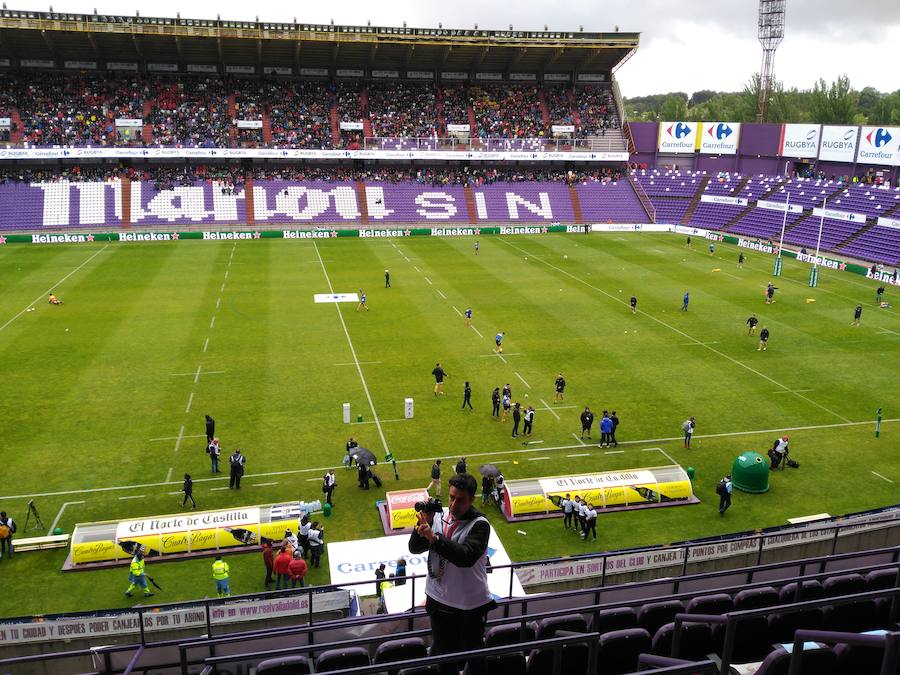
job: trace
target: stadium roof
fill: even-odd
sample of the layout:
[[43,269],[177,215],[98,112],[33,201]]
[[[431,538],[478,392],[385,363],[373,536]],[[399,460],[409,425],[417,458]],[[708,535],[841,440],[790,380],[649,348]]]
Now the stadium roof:
[[427,28],[319,25],[299,23],[281,23],[34,12],[0,10],[0,58],[10,59],[10,66],[20,59],[53,60],[59,68],[66,62],[120,62],[225,65],[262,67],[271,66],[298,68],[336,69],[389,70],[424,69],[455,72],[608,72],[624,62],[638,47],[640,33],[607,33]]

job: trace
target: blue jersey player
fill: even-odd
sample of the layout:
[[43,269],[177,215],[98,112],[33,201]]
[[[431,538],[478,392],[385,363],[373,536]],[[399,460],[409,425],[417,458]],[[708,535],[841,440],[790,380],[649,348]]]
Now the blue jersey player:
[[495,339],[496,348],[496,352],[502,354],[503,351],[502,346],[502,341],[504,337],[505,333],[501,331],[496,334]]
[[472,314],[472,310],[470,307],[465,310],[465,318],[467,327],[472,325],[471,324]]

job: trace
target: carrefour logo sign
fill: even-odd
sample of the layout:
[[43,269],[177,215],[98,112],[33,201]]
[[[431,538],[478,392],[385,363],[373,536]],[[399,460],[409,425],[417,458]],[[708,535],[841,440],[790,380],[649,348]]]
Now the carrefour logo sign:
[[672,136],[677,139],[681,139],[689,135],[692,130],[687,124],[680,122],[670,125],[666,130],[669,136]]
[[734,132],[729,125],[725,123],[721,123],[709,127],[707,131],[708,135],[718,140],[726,139]]
[[881,148],[888,144],[893,138],[890,132],[884,128],[876,128],[869,132],[865,137],[870,144],[876,148]]

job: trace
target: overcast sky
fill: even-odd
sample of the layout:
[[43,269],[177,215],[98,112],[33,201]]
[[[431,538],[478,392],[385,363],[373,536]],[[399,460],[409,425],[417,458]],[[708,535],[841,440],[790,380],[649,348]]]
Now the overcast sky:
[[[507,28],[510,23],[517,29],[577,30],[581,24],[586,31],[622,30],[642,32],[639,52],[616,73],[625,96],[706,89],[738,91],[760,67],[762,50],[757,40],[757,2],[753,0],[572,0],[560,1],[408,0],[250,3],[231,0],[195,0],[189,3],[173,0],[5,0],[10,9],[47,9],[51,3],[56,11],[91,13],[95,7],[100,13],[133,14],[137,9],[145,16],[174,16],[180,10],[184,17],[247,20],[292,21],[347,24],[400,25],[405,19],[409,26],[436,27],[439,21],[446,27]],[[819,76],[831,81],[841,74],[848,74],[855,89],[870,85],[882,91],[900,90],[900,0],[787,0],[786,36],[775,56],[776,77],[788,87],[809,88]]]

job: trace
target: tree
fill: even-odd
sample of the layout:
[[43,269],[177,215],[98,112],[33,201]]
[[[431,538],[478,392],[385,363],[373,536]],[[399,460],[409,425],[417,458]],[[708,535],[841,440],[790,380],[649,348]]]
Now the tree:
[[659,111],[658,116],[660,120],[673,121],[684,120],[687,116],[687,99],[686,95],[680,94],[670,94],[665,100]]
[[830,86],[821,78],[815,85],[811,94],[811,121],[816,123],[829,124],[852,124],[857,111],[857,104],[855,92],[851,91],[849,79],[846,75],[841,75]]
[[700,105],[720,94],[712,90],[701,90],[693,93],[687,105],[692,108]]

